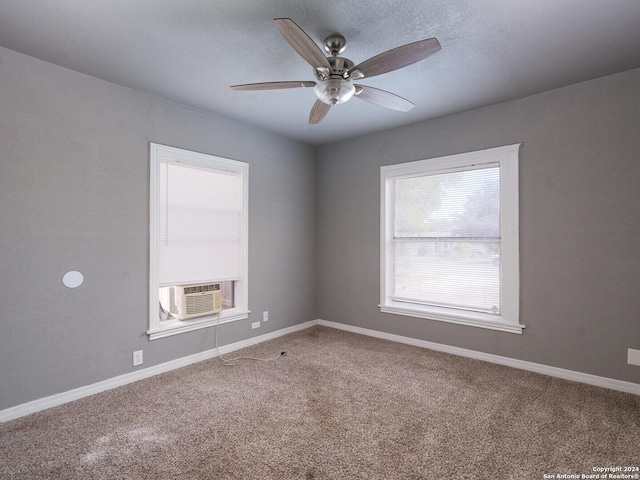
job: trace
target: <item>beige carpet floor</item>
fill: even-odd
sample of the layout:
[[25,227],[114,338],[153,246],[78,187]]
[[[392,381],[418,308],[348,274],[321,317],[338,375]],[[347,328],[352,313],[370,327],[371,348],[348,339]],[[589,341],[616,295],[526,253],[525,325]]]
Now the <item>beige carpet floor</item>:
[[593,475],[595,467],[640,466],[640,397],[553,378],[542,375],[322,327],[314,327],[234,353],[267,357],[286,349],[289,355],[270,362],[244,361],[232,367],[222,365],[217,358],[157,376],[0,425],[0,479],[505,479],[543,479],[545,474]]

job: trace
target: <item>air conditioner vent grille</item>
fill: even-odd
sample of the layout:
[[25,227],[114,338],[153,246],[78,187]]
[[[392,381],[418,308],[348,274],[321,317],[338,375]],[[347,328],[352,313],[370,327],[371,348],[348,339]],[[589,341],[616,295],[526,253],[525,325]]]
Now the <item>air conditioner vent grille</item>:
[[207,284],[184,287],[184,293],[187,294],[199,293],[220,290],[221,287],[219,283],[213,284]]
[[213,295],[200,295],[196,296],[186,296],[186,311],[187,315],[199,314],[205,312],[210,312],[214,310],[214,300]]

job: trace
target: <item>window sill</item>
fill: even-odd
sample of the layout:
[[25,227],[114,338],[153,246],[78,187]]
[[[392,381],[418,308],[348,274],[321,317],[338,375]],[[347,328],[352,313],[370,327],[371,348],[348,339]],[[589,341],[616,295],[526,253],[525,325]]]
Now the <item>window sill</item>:
[[498,319],[493,319],[491,315],[479,313],[457,311],[456,315],[446,311],[448,309],[435,309],[421,308],[416,306],[396,305],[379,305],[381,312],[427,319],[494,330],[517,334],[521,334],[525,326],[521,324]]
[[217,315],[182,321],[178,320],[169,320],[160,322],[157,328],[146,331],[150,341],[200,329],[232,322],[248,318],[250,311],[237,311],[230,315],[226,315],[219,319]]

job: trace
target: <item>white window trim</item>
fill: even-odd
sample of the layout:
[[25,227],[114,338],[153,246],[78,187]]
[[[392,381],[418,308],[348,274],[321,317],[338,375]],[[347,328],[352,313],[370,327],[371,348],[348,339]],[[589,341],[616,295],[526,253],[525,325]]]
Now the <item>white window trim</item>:
[[[381,167],[381,194],[380,267],[381,271],[380,294],[380,310],[385,313],[397,314],[501,331],[520,334],[525,326],[519,323],[519,231],[518,156],[520,144],[515,144],[495,148]],[[501,198],[500,202],[501,222],[501,262],[500,266],[501,292],[501,314],[497,315],[402,302],[390,298],[392,262],[389,252],[392,229],[392,201],[390,193],[392,180],[400,177],[439,171],[453,170],[485,164],[499,164],[501,175]]]
[[[149,328],[147,332],[151,340],[248,318],[250,312],[248,307],[248,172],[249,165],[247,163],[206,154],[189,151],[168,146],[150,143],[150,223],[149,227],[150,249],[149,290]],[[242,226],[243,230],[241,250],[241,277],[235,286],[235,308],[224,310],[217,314],[184,321],[176,320],[170,320],[160,321],[159,316],[159,302],[158,261],[159,195],[158,181],[159,175],[159,167],[161,162],[167,162],[177,164],[183,163],[201,167],[235,172],[241,174],[243,179],[243,213]]]

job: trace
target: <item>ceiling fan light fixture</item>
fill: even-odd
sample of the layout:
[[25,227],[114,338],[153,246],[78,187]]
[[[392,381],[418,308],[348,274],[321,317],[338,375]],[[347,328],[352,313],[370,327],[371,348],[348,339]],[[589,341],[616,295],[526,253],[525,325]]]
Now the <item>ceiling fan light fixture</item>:
[[314,88],[314,90],[319,100],[329,105],[334,105],[346,102],[354,95],[356,90],[353,84],[341,78],[329,78],[318,83]]

